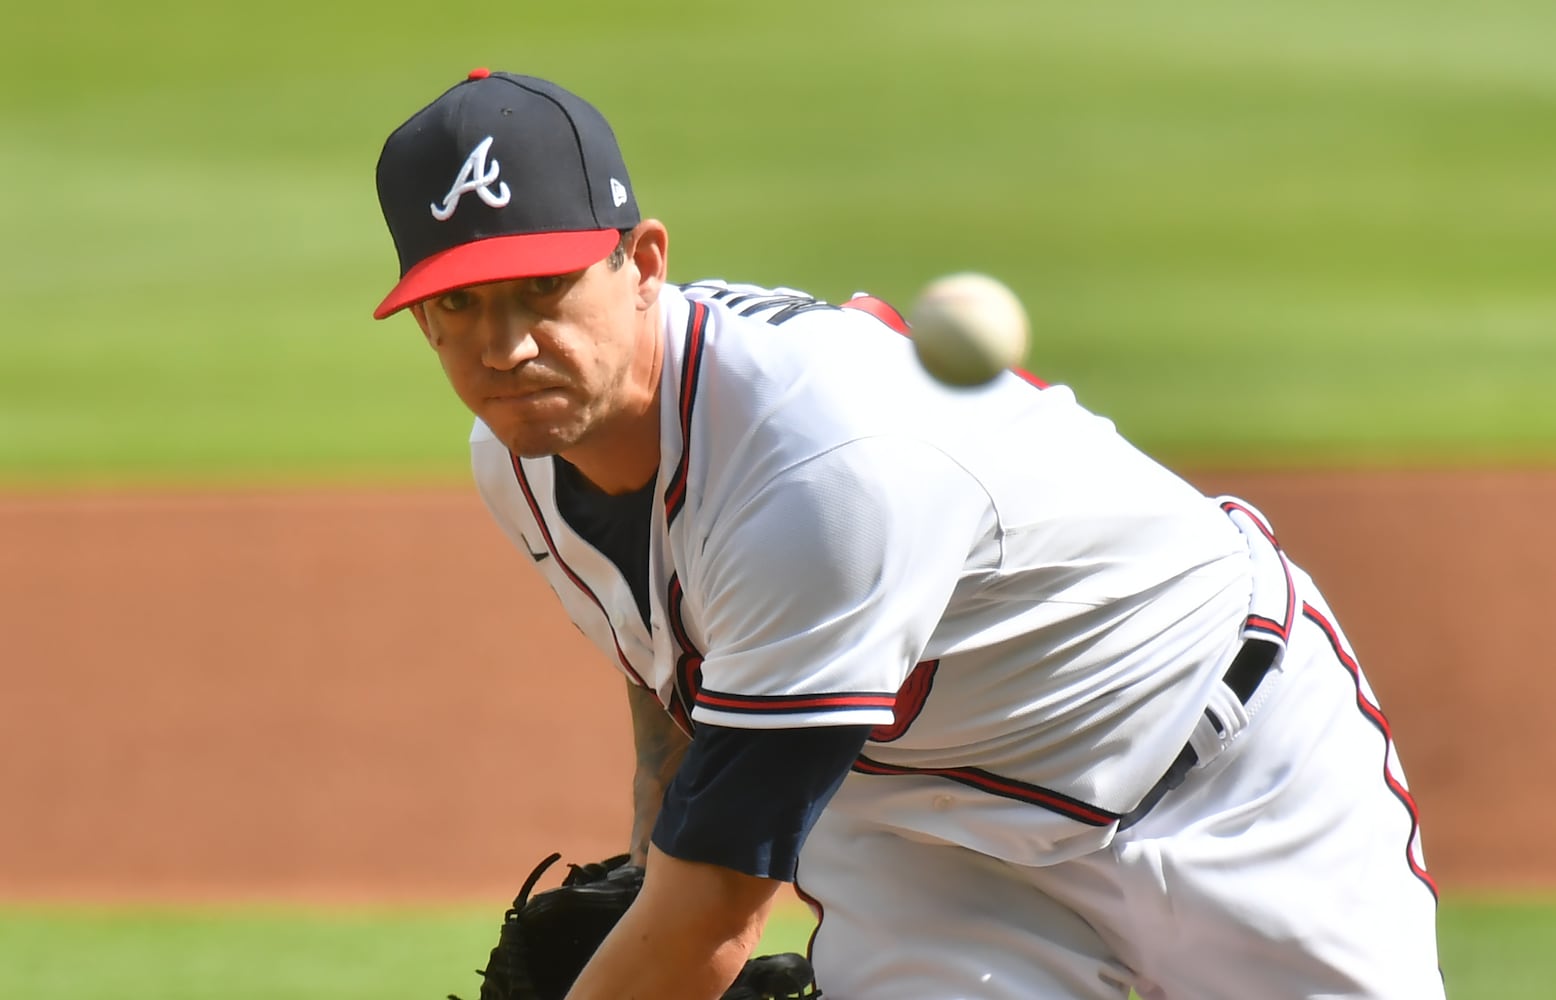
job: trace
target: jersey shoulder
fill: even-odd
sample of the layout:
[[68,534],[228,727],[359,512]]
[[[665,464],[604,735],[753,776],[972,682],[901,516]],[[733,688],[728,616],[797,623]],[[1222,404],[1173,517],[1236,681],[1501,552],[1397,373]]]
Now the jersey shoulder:
[[898,397],[903,383],[889,373],[895,370],[911,375],[912,351],[906,339],[869,314],[837,306],[797,289],[706,280],[682,287],[687,302],[705,305],[703,335],[695,345],[688,339],[667,371],[679,405],[668,413],[677,424],[690,417],[693,437],[725,460],[741,455],[746,465],[765,459],[781,467],[851,439],[882,433],[893,426],[888,399],[871,400],[893,384],[892,397]]

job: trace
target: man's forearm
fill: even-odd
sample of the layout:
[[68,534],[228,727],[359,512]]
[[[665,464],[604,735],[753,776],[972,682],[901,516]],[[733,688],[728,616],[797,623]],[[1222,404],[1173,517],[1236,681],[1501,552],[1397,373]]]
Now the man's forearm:
[[632,794],[633,800],[633,820],[629,850],[633,863],[641,865],[646,862],[652,832],[659,813],[665,792],[689,746],[689,739],[675,724],[653,693],[628,682],[628,699],[634,732],[635,766]]
[[643,890],[593,956],[567,996],[567,1000],[717,1000],[732,983],[760,939],[767,916],[781,883],[710,865],[681,861],[652,848]]

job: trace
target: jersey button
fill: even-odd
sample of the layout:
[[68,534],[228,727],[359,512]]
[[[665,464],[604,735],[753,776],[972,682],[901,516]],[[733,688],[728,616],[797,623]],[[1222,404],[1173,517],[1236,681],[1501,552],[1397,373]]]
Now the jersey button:
[[952,796],[941,794],[934,797],[931,804],[931,808],[935,811],[945,811],[951,808],[953,801]]

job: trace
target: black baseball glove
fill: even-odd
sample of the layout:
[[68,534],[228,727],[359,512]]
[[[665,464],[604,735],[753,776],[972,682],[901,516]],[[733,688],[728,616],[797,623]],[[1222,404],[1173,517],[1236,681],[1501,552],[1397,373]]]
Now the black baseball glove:
[[[491,950],[486,969],[477,971],[483,978],[479,1000],[562,1000],[596,949],[636,897],[643,883],[643,868],[629,864],[625,853],[594,864],[572,865],[561,886],[529,896],[545,871],[561,857],[552,853],[531,872],[505,916],[497,945]],[[814,974],[808,961],[800,954],[786,953],[759,957],[747,962],[735,983],[723,995],[723,1000],[818,1000],[823,996],[814,984]],[[451,993],[448,1000],[460,1000]]]

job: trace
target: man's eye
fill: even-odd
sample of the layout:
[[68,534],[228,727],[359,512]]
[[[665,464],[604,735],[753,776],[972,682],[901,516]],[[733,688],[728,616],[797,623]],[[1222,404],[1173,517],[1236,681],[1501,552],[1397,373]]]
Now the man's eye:
[[538,276],[527,279],[528,291],[532,294],[544,297],[554,294],[562,289],[566,283],[567,275],[550,275],[548,276]]
[[472,300],[470,293],[464,290],[453,290],[437,298],[437,306],[444,311],[451,312],[461,311],[469,306]]

